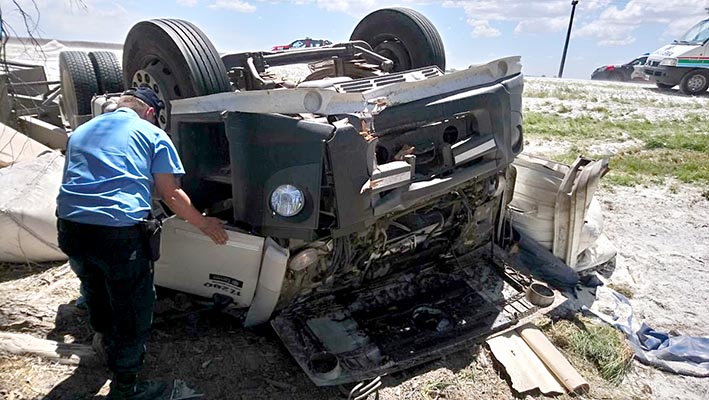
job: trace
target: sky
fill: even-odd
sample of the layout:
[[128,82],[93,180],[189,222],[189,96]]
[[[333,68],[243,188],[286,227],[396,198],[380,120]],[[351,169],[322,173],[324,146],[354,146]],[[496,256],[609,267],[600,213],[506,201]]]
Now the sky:
[[[122,43],[130,28],[139,21],[154,18],[180,18],[194,23],[207,35],[220,52],[234,52],[264,50],[305,37],[335,41],[346,41],[357,23],[365,16],[376,9],[397,6],[413,8],[430,19],[441,35],[446,51],[447,67],[459,69],[508,55],[521,55],[524,73],[533,76],[555,76],[558,71],[571,12],[571,0],[467,0],[463,1],[385,0],[158,0],[147,1],[127,0],[115,2],[99,0],[0,0],[2,18],[15,36],[26,36],[27,30],[15,3],[21,5],[29,17],[28,25],[39,38]],[[709,0],[578,0],[564,72],[564,78],[588,79],[592,71],[600,65],[626,62],[671,42],[700,20],[708,17]]]

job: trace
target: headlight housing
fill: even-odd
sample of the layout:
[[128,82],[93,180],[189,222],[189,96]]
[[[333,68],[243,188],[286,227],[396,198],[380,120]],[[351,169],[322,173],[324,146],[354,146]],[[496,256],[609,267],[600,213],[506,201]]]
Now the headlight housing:
[[660,63],[661,66],[669,66],[673,67],[677,65],[677,59],[675,58],[664,58]]
[[273,211],[277,214],[284,217],[291,217],[296,215],[304,209],[305,201],[305,197],[303,192],[293,185],[285,184],[277,187],[272,193],[270,197],[270,204]]

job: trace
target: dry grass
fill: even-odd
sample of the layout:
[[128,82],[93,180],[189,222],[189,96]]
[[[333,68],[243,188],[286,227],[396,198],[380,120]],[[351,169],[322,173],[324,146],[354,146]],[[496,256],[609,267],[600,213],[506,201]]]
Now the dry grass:
[[544,330],[554,344],[575,356],[594,366],[600,377],[613,384],[620,384],[630,369],[634,353],[621,333],[614,328],[605,324],[598,324],[586,318],[581,317],[573,320],[563,320],[541,324]]
[[620,283],[612,283],[608,285],[608,287],[625,296],[626,298],[631,299],[633,298],[634,292],[632,288],[629,285]]

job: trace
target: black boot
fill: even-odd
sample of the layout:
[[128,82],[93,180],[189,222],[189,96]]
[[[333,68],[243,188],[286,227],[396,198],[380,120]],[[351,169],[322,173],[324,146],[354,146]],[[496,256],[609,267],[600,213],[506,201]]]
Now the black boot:
[[117,374],[110,385],[110,391],[106,399],[109,400],[156,400],[163,399],[167,386],[164,382],[152,381],[137,381],[136,375],[127,375]]

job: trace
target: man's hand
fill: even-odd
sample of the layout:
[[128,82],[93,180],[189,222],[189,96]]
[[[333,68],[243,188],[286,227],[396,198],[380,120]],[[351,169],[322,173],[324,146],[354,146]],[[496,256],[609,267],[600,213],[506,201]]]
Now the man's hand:
[[212,217],[203,217],[201,221],[194,225],[200,230],[200,231],[212,239],[215,244],[224,245],[228,241],[228,236],[226,232],[222,226],[225,222],[219,219]]

